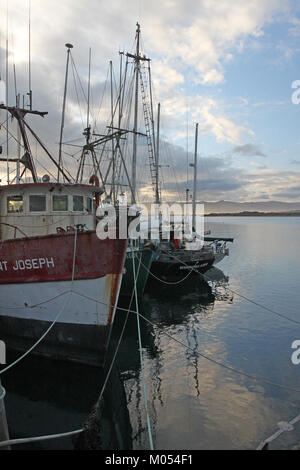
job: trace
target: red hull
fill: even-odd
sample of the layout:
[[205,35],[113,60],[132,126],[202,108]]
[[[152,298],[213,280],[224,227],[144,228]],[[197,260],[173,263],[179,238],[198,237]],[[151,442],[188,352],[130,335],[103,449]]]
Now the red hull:
[[[43,236],[9,240],[0,243],[0,284],[71,280],[74,246],[74,233],[63,233]],[[122,274],[126,252],[127,240],[121,239],[114,239],[99,240],[94,231],[79,232],[77,238],[75,272],[75,280],[99,278],[109,274]]]

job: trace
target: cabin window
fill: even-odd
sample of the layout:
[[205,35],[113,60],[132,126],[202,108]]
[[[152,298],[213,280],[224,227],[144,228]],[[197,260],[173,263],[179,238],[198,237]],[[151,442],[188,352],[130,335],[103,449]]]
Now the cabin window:
[[53,201],[52,199],[53,205],[53,211],[67,211],[68,209],[68,196],[66,195],[53,195]]
[[92,212],[92,199],[91,197],[87,197],[87,211]]
[[23,196],[19,195],[17,196],[13,196],[7,197],[7,212],[10,213],[19,213],[23,212]]
[[29,204],[30,212],[42,212],[46,211],[46,195],[30,195],[29,198]]
[[82,212],[84,210],[83,197],[84,196],[73,196],[73,211],[78,211]]

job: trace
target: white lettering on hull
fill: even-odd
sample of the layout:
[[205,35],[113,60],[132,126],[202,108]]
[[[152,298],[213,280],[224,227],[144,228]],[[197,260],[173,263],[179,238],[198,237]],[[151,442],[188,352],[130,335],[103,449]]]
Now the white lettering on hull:
[[54,259],[52,258],[36,258],[34,259],[16,260],[14,266],[13,265],[13,270],[25,270],[40,269],[44,266],[50,267],[54,267],[55,266]]
[[1,261],[0,264],[0,271],[7,271],[7,261]]

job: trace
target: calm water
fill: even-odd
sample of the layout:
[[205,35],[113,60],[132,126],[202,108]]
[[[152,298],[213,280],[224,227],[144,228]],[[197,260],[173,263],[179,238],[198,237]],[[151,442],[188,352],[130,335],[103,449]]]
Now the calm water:
[[[300,326],[261,309],[228,290],[228,288],[300,322],[300,218],[283,218],[216,217],[207,219],[206,226],[214,235],[234,237],[235,241],[230,246],[230,254],[218,266],[229,280],[212,289],[198,279],[189,278],[184,284],[169,286],[151,283],[139,305],[140,311],[150,322],[141,321],[143,349],[149,408],[155,449],[252,449],[274,432],[279,421],[288,421],[300,413],[300,393],[283,390],[234,373],[195,355],[198,351],[233,368],[285,385],[300,389],[300,367],[291,363],[291,343],[300,338]],[[87,417],[100,392],[102,377],[98,370],[55,364],[30,358],[2,378],[8,391],[6,405],[12,438],[66,431],[80,427]],[[119,353],[113,381],[106,396],[104,429],[114,436],[123,435],[121,447],[138,449],[149,449],[138,348],[136,319],[133,314],[129,319]],[[300,445],[300,422],[291,433],[285,433],[272,444],[270,448],[292,448]],[[69,439],[39,444],[34,448],[72,448],[73,442]],[[114,329],[114,339],[118,339],[125,313],[121,310]],[[105,445],[116,448],[116,441],[112,438]],[[117,415],[116,422],[109,421],[113,414]],[[165,333],[185,344],[180,344]],[[123,299],[120,305],[127,306]]]

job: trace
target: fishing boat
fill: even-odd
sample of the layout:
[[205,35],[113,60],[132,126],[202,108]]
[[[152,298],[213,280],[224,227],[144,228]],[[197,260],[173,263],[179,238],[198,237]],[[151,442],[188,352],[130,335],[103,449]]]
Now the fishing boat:
[[[156,244],[156,254],[151,266],[151,271],[153,275],[158,276],[162,275],[165,280],[172,277],[184,277],[188,274],[204,273],[208,270],[215,264],[221,261],[224,257],[229,255],[229,250],[226,245],[228,241],[233,241],[233,239],[216,237],[207,237],[211,232],[205,232],[199,235],[196,231],[196,224],[197,176],[197,158],[198,136],[198,124],[197,122],[195,133],[195,142],[194,163],[190,165],[194,167],[194,185],[192,207],[192,217],[187,217],[176,223],[174,218],[169,222],[170,226],[167,231],[162,219],[160,222],[158,242]],[[158,184],[159,172],[157,163],[156,180],[156,203],[160,203]],[[163,238],[164,231],[168,233],[168,240]],[[189,206],[188,193],[187,189],[187,196],[186,205]],[[200,217],[204,217],[203,213]]]
[[[148,75],[150,78],[150,59],[140,52],[140,36],[141,32],[139,23],[137,23],[135,42],[135,49],[134,53],[127,53],[125,70],[127,71],[128,61],[132,59],[134,66],[134,110],[133,129],[131,132],[133,137],[131,171],[131,179],[128,172],[122,156],[124,171],[127,176],[127,182],[130,189],[131,205],[133,206],[137,204],[137,166],[138,152],[137,139],[138,135],[146,137],[148,150],[150,155],[154,161],[155,150],[153,138],[154,134],[154,127],[153,110],[148,106],[145,88],[145,70],[143,66],[144,62],[148,64]],[[129,240],[129,244],[125,262],[125,272],[122,283],[121,290],[121,294],[126,295],[131,295],[135,289],[138,296],[143,294],[147,283],[154,256],[153,244],[139,238],[136,240]],[[124,83],[120,83],[119,104],[119,111],[118,130],[121,126],[121,116],[123,115],[124,97],[124,92],[126,88],[126,71],[124,74]],[[138,132],[139,108],[139,95],[141,94],[142,107],[143,111],[145,128],[145,133]],[[112,127],[113,125],[113,114],[112,116]],[[152,168],[150,164],[150,174]],[[118,147],[120,151],[120,145]]]
[[[95,122],[91,126],[90,117],[90,77],[91,49],[89,57],[89,77],[87,99],[87,122],[83,133],[85,140],[81,150],[76,181],[81,182],[87,166],[88,158],[103,189],[103,197],[100,201],[100,205],[105,212],[108,206],[118,209],[126,206],[128,211],[135,206],[137,215],[139,211],[137,192],[137,163],[139,159],[139,151],[137,143],[137,136],[148,137],[150,131],[146,121],[146,135],[138,131],[140,102],[139,97],[142,92],[143,108],[145,112],[145,97],[143,93],[142,70],[141,63],[150,61],[140,52],[140,25],[137,24],[135,47],[134,53],[120,53],[120,79],[117,91],[114,91],[113,64],[109,62],[110,101],[111,107],[107,122],[106,134],[99,134],[95,129]],[[143,241],[140,237],[131,239],[129,231],[129,240],[125,260],[124,273],[122,279],[120,295],[131,296],[136,286],[137,295],[139,296],[143,294],[148,279],[153,257],[153,249],[151,244]],[[129,110],[127,101],[133,103],[133,111]],[[124,186],[128,191],[128,202],[124,192]],[[128,156],[126,161],[125,153],[127,149]],[[124,68],[123,62],[125,56],[126,63]],[[121,183],[121,178],[126,179]],[[134,80],[134,87],[131,86]],[[129,72],[131,67],[131,77]],[[104,154],[107,158],[103,158]]]
[[[91,175],[87,182],[78,181],[75,175],[64,169],[61,163],[61,141],[58,162],[52,155],[29,124],[26,116],[44,116],[48,113],[33,110],[31,98],[28,108],[20,107],[18,98],[16,106],[0,105],[0,111],[12,117],[18,128],[18,157],[0,155],[0,159],[7,167],[7,183],[0,185],[0,299],[0,336],[9,348],[25,352],[34,346],[32,352],[46,357],[103,366],[114,319],[122,280],[128,239],[122,237],[100,239],[97,235],[97,209],[104,191],[96,175]],[[46,174],[41,177],[37,172],[29,139],[29,134],[41,148],[57,169],[57,178]],[[9,167],[15,165],[15,178],[11,177],[12,171]],[[71,46],[67,43],[68,55],[68,64]],[[63,118],[65,102],[64,95]]]

